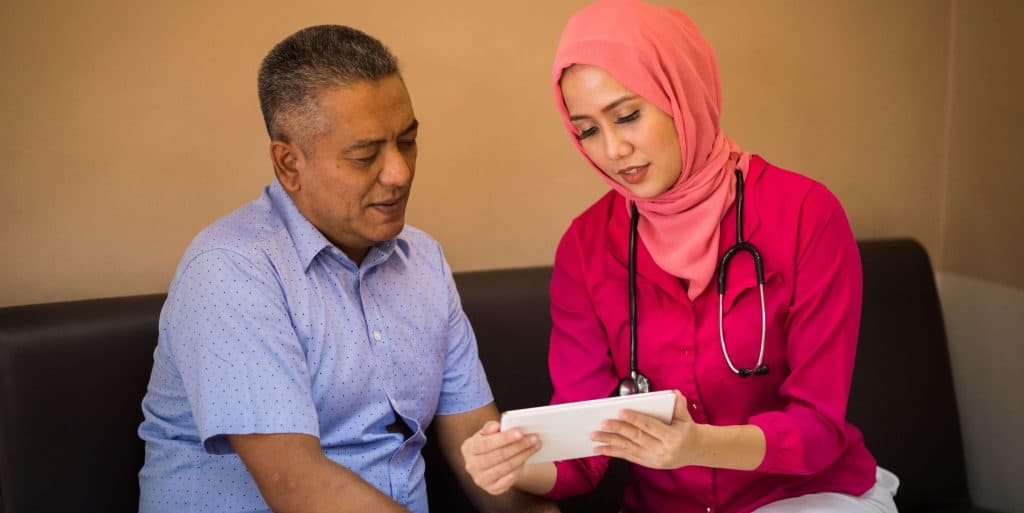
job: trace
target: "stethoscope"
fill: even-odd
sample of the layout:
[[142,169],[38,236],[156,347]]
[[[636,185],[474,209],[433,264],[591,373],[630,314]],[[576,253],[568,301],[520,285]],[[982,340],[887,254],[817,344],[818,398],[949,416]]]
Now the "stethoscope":
[[[738,168],[735,172],[736,180],[736,218],[737,242],[725,252],[718,266],[717,285],[719,298],[718,323],[721,347],[726,363],[732,372],[743,378],[753,375],[760,376],[769,373],[769,367],[763,363],[765,346],[766,320],[763,262],[761,255],[757,248],[743,239],[743,224],[744,184],[742,172]],[[723,324],[723,306],[728,264],[735,255],[743,251],[749,252],[753,259],[760,296],[761,320],[761,332],[760,349],[757,364],[752,368],[737,368],[730,357],[725,340]],[[650,392],[650,380],[638,370],[637,357],[637,346],[636,247],[637,229],[639,218],[639,213],[635,203],[631,203],[628,270],[630,341],[630,373],[618,383],[618,396]]]

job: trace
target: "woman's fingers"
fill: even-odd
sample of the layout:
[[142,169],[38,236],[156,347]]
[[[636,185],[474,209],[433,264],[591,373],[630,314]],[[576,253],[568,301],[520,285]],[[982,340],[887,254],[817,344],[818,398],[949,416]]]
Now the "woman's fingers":
[[636,464],[645,465],[645,451],[644,447],[623,436],[613,433],[599,431],[592,434],[591,439],[603,445],[598,445],[594,450],[594,454],[601,455],[623,459]]
[[630,410],[623,410],[616,421],[621,421],[629,424],[633,426],[641,432],[659,441],[664,440],[668,434],[670,427],[658,418],[643,414]]
[[673,416],[673,420],[680,419],[688,422],[692,422],[692,417],[688,409],[688,400],[679,390],[675,390],[676,399]]
[[[609,419],[602,422],[602,428],[603,432],[610,433],[620,436],[628,441],[640,446],[644,446],[660,442],[660,437],[639,423],[624,419]],[[652,420],[659,422],[656,418]],[[634,413],[632,415],[640,415]]]

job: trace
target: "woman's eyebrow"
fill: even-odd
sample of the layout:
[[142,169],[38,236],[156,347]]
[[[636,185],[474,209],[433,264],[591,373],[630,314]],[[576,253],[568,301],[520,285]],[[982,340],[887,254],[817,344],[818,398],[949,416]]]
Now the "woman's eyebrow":
[[[617,99],[606,106],[602,108],[602,112],[607,112],[615,108],[625,102],[637,98],[637,95],[628,95]],[[575,121],[590,118],[586,115],[571,115],[569,118],[570,121]]]

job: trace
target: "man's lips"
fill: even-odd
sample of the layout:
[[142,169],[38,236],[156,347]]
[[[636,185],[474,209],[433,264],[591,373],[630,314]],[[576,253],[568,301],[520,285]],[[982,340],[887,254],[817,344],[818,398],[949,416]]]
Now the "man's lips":
[[407,196],[403,196],[398,198],[370,203],[369,207],[374,209],[382,213],[390,215],[400,212],[404,207],[406,202]]

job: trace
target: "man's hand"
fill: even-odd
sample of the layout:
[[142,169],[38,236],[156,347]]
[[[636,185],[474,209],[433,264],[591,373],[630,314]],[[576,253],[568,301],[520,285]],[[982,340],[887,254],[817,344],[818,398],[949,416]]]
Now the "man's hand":
[[487,422],[483,427],[461,445],[461,452],[464,459],[466,472],[471,476],[475,484],[492,495],[499,495],[510,489],[523,474],[526,460],[540,449],[540,441],[536,435],[524,436],[521,430],[517,429],[501,432],[499,423],[493,420]]
[[318,438],[304,434],[283,433],[268,434],[229,435],[228,439],[253,476],[264,499],[275,513],[330,513],[371,511],[386,513],[410,513],[406,509],[379,491],[352,471],[331,461],[323,454]]
[[[476,485],[467,469],[476,466],[464,457],[464,446],[470,439],[494,436],[499,440],[509,437],[516,438],[508,448],[511,458],[504,458],[511,468],[524,469],[523,461],[541,447],[539,442],[531,445],[529,437],[507,433],[497,433],[499,414],[494,402],[477,409],[460,414],[436,416],[435,422],[440,448],[470,499],[479,510],[489,512],[544,513],[559,513],[556,505],[517,488],[540,494],[552,489],[555,481],[555,466],[550,463],[526,466],[520,477],[523,481],[514,488],[505,485],[500,495],[493,493],[499,489],[492,487],[486,492]],[[493,474],[508,474],[501,469],[496,469]],[[498,448],[498,454],[491,454],[498,459],[502,459]],[[474,456],[473,461],[481,461]]]

